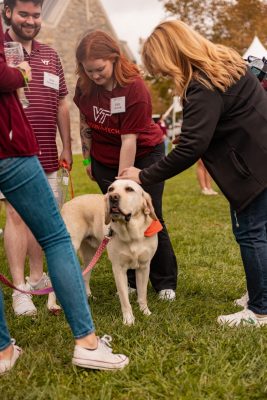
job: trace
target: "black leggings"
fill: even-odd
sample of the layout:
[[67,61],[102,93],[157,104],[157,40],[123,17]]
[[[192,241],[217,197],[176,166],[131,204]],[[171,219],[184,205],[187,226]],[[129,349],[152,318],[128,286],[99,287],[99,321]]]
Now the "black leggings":
[[[150,194],[152,199],[153,205],[157,216],[163,226],[163,230],[158,233],[158,248],[151,262],[150,271],[150,280],[152,285],[157,292],[163,289],[171,289],[175,290],[177,285],[177,280],[178,268],[176,259],[168,233],[162,215],[162,199],[164,187],[164,182],[147,186],[146,185],[142,186],[144,190]],[[109,186],[115,179],[118,173],[118,169],[107,167],[92,158],[92,173],[102,192],[106,193]],[[142,169],[148,167],[162,158],[165,154],[164,143],[161,144],[156,146],[155,147],[152,152],[140,159],[135,160],[135,167]],[[129,284],[132,288],[136,287],[134,270],[127,270]]]

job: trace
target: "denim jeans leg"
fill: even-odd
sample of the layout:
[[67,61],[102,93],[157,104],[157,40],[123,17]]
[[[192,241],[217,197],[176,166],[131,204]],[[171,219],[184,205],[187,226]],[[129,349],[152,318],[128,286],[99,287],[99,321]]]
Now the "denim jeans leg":
[[8,347],[11,343],[11,339],[8,328],[6,323],[4,309],[4,303],[3,296],[1,288],[0,289],[0,351],[1,351]]
[[245,269],[249,299],[248,308],[255,313],[262,315],[267,314],[267,189],[266,189],[256,198],[242,211],[238,213],[231,209],[233,232],[240,247],[241,255]]
[[50,276],[57,297],[62,306],[75,338],[83,337],[94,331],[94,325],[92,320],[80,267],[78,260],[72,245],[71,240],[61,216],[56,202],[43,170],[40,165],[39,160],[35,157],[10,158],[0,161],[0,188],[10,203],[14,207],[31,230],[45,252]]

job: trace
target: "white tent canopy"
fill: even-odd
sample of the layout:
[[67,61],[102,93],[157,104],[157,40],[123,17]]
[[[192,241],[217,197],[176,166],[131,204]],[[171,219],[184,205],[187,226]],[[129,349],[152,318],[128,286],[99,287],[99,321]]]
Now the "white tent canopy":
[[267,57],[267,51],[257,36],[255,36],[251,44],[244,54],[243,53],[243,58],[247,60],[248,56],[253,56],[259,58]]

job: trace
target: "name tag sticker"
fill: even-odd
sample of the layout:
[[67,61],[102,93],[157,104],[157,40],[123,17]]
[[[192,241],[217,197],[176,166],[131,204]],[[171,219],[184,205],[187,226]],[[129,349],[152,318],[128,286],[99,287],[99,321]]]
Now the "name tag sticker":
[[111,114],[113,114],[125,112],[125,96],[120,97],[112,98],[111,99]]
[[49,87],[56,90],[59,90],[59,76],[52,74],[53,73],[44,72],[44,86]]

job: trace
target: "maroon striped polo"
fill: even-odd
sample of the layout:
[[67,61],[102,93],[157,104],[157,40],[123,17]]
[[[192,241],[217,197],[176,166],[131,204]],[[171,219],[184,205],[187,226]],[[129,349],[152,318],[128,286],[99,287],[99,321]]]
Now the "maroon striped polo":
[[[46,173],[49,173],[58,170],[58,155],[56,141],[58,107],[60,99],[65,97],[68,93],[65,81],[64,74],[61,62],[55,50],[50,47],[35,40],[32,41],[32,50],[30,55],[24,50],[25,59],[30,65],[32,69],[32,80],[29,85],[29,90],[25,89],[25,93],[30,104],[28,108],[24,109],[26,115],[32,127],[38,142],[41,152],[39,159]],[[5,41],[13,41],[6,31],[5,36]]]

